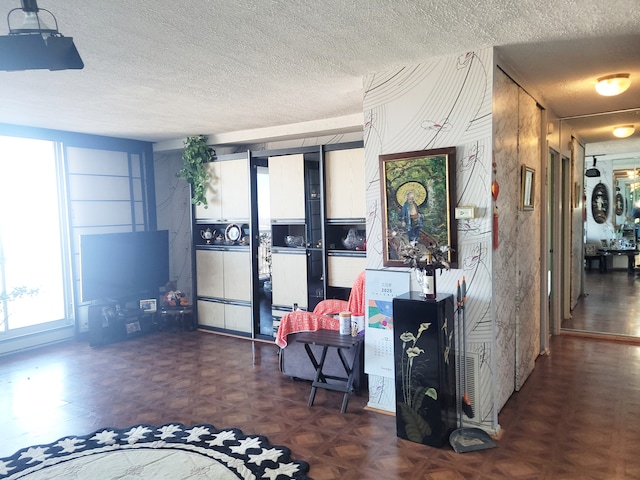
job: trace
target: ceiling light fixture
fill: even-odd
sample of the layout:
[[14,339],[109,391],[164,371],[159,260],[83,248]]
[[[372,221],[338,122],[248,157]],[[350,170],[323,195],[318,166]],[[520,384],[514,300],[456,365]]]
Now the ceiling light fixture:
[[[18,71],[38,69],[58,70],[73,69],[81,69],[85,66],[75,46],[71,37],[64,37],[58,30],[57,20],[50,11],[38,8],[37,0],[21,0],[21,7],[10,10],[7,16],[7,21],[9,28],[9,35],[0,37],[0,70],[11,71]],[[47,20],[51,19],[54,27],[50,27],[41,16],[41,12],[47,12]],[[21,11],[25,14],[21,16],[21,24],[17,26],[20,15],[15,13]],[[16,26],[12,27],[12,17]]]
[[619,126],[614,128],[613,131],[613,135],[619,138],[626,138],[630,136],[635,132],[635,128],[634,125],[625,125],[623,126]]
[[600,95],[607,96],[614,96],[622,93],[628,89],[631,83],[629,73],[619,73],[598,78],[595,88]]

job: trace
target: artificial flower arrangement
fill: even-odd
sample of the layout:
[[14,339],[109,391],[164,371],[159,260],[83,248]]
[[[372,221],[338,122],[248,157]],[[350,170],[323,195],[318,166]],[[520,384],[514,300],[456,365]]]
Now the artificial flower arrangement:
[[169,282],[165,288],[165,293],[163,297],[163,303],[169,306],[175,307],[176,306],[185,306],[189,304],[188,298],[184,293],[177,289],[175,282]]
[[423,272],[429,268],[434,269],[444,269],[449,270],[450,266],[448,259],[448,252],[452,249],[448,246],[438,246],[435,242],[428,245],[420,244],[415,240],[401,244],[399,249],[399,253],[403,260],[403,263],[416,270]]

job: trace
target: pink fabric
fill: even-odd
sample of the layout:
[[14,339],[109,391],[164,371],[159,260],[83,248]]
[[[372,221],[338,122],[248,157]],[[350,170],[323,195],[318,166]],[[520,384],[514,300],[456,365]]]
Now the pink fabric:
[[295,311],[286,313],[281,319],[276,336],[275,343],[282,348],[286,347],[287,343],[287,334],[306,331],[315,331],[320,329],[339,330],[339,320],[331,316],[346,310],[351,311],[352,314],[364,314],[365,300],[365,272],[363,271],[358,276],[355,281],[350,294],[349,303],[343,300],[329,299],[321,301],[315,308],[313,312]]
[[350,295],[347,309],[354,315],[365,315],[365,270],[358,275],[358,276],[354,282]]
[[276,336],[276,344],[283,349],[287,344],[286,338],[288,334],[293,333],[307,331],[315,331],[320,329],[339,330],[339,320],[333,317],[326,315],[319,315],[311,312],[299,311],[285,313],[281,319]]
[[348,310],[348,302],[343,300],[333,299],[328,299],[322,301],[318,303],[313,311],[314,314],[323,315],[333,315],[338,314],[342,311]]

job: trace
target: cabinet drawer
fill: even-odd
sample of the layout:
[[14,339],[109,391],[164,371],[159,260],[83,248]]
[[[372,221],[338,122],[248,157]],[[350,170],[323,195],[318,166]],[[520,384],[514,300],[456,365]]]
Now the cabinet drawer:
[[246,333],[252,333],[252,311],[250,306],[226,304],[224,305],[225,329],[235,331]]
[[225,313],[224,309],[225,305],[221,303],[199,300],[197,304],[198,308],[198,324],[200,325],[219,328],[224,328],[225,322]]

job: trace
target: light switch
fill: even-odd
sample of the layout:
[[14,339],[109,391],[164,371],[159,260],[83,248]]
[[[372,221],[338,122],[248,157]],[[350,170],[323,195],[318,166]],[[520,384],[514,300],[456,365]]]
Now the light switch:
[[469,219],[476,218],[476,206],[462,206],[455,208],[455,219]]

